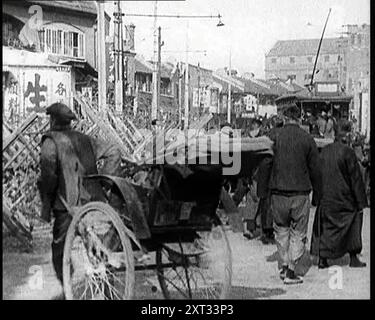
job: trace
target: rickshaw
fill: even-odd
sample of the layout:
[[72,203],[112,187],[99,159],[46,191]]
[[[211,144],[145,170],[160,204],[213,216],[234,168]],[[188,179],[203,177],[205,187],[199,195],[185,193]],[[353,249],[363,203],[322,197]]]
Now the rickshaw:
[[[208,155],[209,162],[203,163],[198,161],[194,164],[134,164],[133,176],[119,176],[97,175],[85,177],[85,181],[94,181],[99,182],[105,196],[100,200],[94,198],[76,207],[71,207],[61,198],[66,207],[73,217],[66,236],[63,259],[63,287],[66,299],[101,300],[121,300],[149,298],[147,292],[155,294],[154,298],[177,299],[223,299],[228,297],[230,293],[232,274],[232,263],[231,250],[226,231],[217,211],[222,193],[223,174],[226,163],[212,161],[214,154],[220,155],[219,143],[213,143],[211,147],[194,155],[195,160]],[[263,157],[271,152],[271,142],[267,137],[243,140],[232,138],[238,142],[232,152],[240,153],[242,165],[239,174],[244,174],[259,163]]]

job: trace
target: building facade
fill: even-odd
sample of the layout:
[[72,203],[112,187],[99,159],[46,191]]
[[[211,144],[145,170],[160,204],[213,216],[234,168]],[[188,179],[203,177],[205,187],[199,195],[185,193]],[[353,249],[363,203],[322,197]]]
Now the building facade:
[[[5,1],[2,4],[3,11],[2,34],[3,53],[3,79],[12,73],[12,87],[2,89],[7,95],[10,101],[18,101],[16,109],[26,117],[28,112],[44,112],[46,107],[54,101],[62,101],[72,107],[74,92],[93,84],[97,74],[96,70],[97,62],[97,15],[95,2],[89,1]],[[106,34],[109,33],[110,16],[106,15]],[[13,104],[3,103],[4,110]]]
[[[369,137],[370,129],[370,25],[366,24],[360,25],[347,25],[345,35],[337,38],[323,39],[319,57],[317,63],[314,81],[321,81],[338,82],[341,91],[353,97],[351,108],[351,116],[357,120],[358,127],[362,133]],[[310,82],[315,61],[315,58],[319,43],[319,39],[310,39],[308,40],[297,40],[277,41],[271,50],[265,55],[265,71],[266,79],[273,80],[282,79],[289,79],[300,85],[305,85]]]
[[[295,40],[277,41],[270,51],[265,55],[265,74],[266,80],[270,79],[293,80],[300,85],[305,85],[311,81],[312,74],[319,43],[320,39],[304,39],[302,40]],[[317,64],[316,69],[315,79],[322,81],[330,80],[335,81],[340,81],[340,83],[345,84],[346,75],[345,58],[346,49],[348,44],[348,39],[343,37],[337,38],[323,39]]]
[[371,87],[370,82],[370,25],[366,24],[361,25],[348,25],[346,33],[348,34],[349,42],[347,53],[347,77],[346,82],[347,94],[353,96],[352,111],[353,116],[357,119],[359,129],[369,137],[370,131],[370,91]]

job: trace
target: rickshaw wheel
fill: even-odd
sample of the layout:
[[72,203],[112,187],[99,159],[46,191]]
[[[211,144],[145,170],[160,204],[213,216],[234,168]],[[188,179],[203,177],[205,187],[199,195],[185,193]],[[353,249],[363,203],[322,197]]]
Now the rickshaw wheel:
[[156,250],[156,265],[157,275],[162,293],[166,299],[223,299],[227,298],[231,287],[232,267],[232,260],[229,242],[223,226],[214,226],[209,232],[197,232],[198,236],[194,242],[170,243],[164,244]]
[[120,218],[116,211],[110,206],[102,202],[90,202],[78,209],[73,218],[68,230],[64,246],[63,267],[63,286],[66,299],[71,300],[127,300],[132,298],[134,291],[134,258],[131,243]]

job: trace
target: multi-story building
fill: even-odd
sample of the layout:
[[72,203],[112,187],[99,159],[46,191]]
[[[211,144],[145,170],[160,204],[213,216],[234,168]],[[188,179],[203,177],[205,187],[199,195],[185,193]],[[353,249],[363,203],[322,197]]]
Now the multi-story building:
[[[298,85],[305,85],[311,81],[312,74],[320,39],[304,39],[302,40],[293,40],[277,41],[270,51],[265,55],[265,75],[266,79],[294,80]],[[322,81],[339,81],[345,85],[346,74],[345,59],[345,54],[348,41],[346,37],[323,39],[316,68],[315,79]]]
[[[326,81],[339,82],[342,91],[353,97],[351,108],[351,114],[356,118],[358,125],[358,129],[369,136],[370,128],[370,25],[365,24],[361,25],[347,25],[346,36],[337,38],[323,39],[319,57],[317,63],[314,81]],[[312,72],[320,39],[310,39],[308,40],[296,40],[278,41],[266,55],[265,62],[265,71],[266,79],[293,79],[297,84],[304,85],[311,81]]]
[[[95,2],[89,1],[29,1],[3,1],[2,5],[3,63],[3,78],[12,73],[12,86],[3,90],[7,97],[3,102],[3,109],[11,108],[26,115],[29,111],[43,112],[48,104],[57,101],[63,101],[72,107],[74,92],[93,83],[92,79],[98,76],[96,71],[97,63],[97,11]],[[106,13],[105,25],[106,33],[108,36],[110,18]]]
[[352,112],[358,122],[358,128],[369,136],[370,130],[370,50],[370,25],[364,24],[360,26],[356,25],[350,25],[346,26],[349,43],[346,56],[347,66],[347,76],[346,83],[347,93],[353,96]]

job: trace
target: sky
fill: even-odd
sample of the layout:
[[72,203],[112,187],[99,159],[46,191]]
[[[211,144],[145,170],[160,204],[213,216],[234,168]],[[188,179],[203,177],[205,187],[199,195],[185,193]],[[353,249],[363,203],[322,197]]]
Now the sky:
[[[278,40],[320,38],[330,8],[332,9],[325,34],[325,38],[340,36],[344,30],[343,25],[370,23],[370,0],[187,0],[183,1],[157,1],[157,14],[170,15],[222,15],[222,21],[225,25],[217,28],[218,18],[210,19],[157,18],[157,26],[161,26],[161,33],[164,44],[162,48],[162,61],[175,59],[179,61],[185,61],[187,44],[190,51],[188,55],[189,62],[193,64],[199,63],[203,67],[214,70],[229,66],[230,60],[232,69],[236,69],[241,75],[245,72],[253,72],[257,78],[264,78],[264,65],[265,55]],[[126,23],[135,23],[135,51],[148,59],[152,59],[154,39],[153,34],[154,19],[149,17],[141,17],[125,16]],[[121,1],[122,11],[127,14],[153,14],[156,1]],[[107,1],[105,10],[112,16],[115,1]]]

